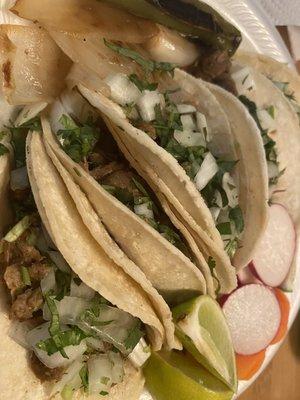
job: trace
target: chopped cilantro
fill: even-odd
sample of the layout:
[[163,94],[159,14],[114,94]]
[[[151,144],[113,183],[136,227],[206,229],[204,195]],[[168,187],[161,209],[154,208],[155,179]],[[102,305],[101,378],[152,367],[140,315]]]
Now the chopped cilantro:
[[87,365],[84,365],[81,369],[79,373],[84,391],[87,392],[88,390],[89,382],[89,378]]
[[56,300],[60,301],[61,300],[66,296],[70,294],[71,276],[69,273],[64,272],[59,269],[56,269],[55,273],[55,277],[57,289]]
[[28,269],[24,266],[21,266],[21,274],[22,280],[24,284],[24,285],[29,286],[31,286],[31,281]]
[[234,255],[238,247],[238,240],[239,239],[235,238],[231,240],[226,244],[225,249],[230,258],[232,258]]
[[125,347],[127,350],[132,349],[132,351],[143,336],[144,335],[142,331],[141,330],[141,321],[137,321],[136,325],[130,330],[128,335],[124,343]]
[[240,207],[238,206],[229,210],[229,219],[233,221],[237,232],[239,233],[243,232],[244,228],[244,220],[242,211]]
[[[76,346],[80,344],[82,340],[83,340],[89,336],[76,326],[72,326],[70,330],[62,331],[58,330],[54,339],[53,335],[51,338],[41,341],[36,345],[38,349],[45,351],[49,356],[60,351],[64,358],[68,358],[63,350],[66,346]],[[62,350],[63,352],[65,354],[62,354]]]
[[143,57],[137,52],[133,50],[119,45],[111,42],[105,39],[104,40],[104,44],[113,51],[134,61],[142,67],[146,73],[152,73],[156,71],[170,72],[172,73],[177,66],[174,64],[163,62],[158,62],[151,60],[147,60]]
[[232,233],[231,225],[230,221],[228,222],[219,223],[216,227],[222,236],[223,235],[231,235]]
[[10,151],[8,149],[4,144],[0,143],[0,156],[2,156]]
[[[262,138],[267,161],[273,162],[278,166],[279,166],[277,150],[276,149],[276,142],[268,136],[268,131],[264,130],[262,127],[257,114],[257,107],[255,103],[250,100],[245,96],[239,96],[240,101],[244,104],[255,121],[261,133]],[[278,176],[269,180],[269,185],[276,184],[280,176],[282,175],[283,171]]]
[[11,142],[14,152],[14,157],[17,168],[22,167],[26,165],[25,156],[26,137],[29,131],[41,132],[42,130],[41,124],[39,115],[29,121],[17,127],[13,126],[7,128],[11,133]]
[[57,133],[57,135],[60,139],[64,150],[73,160],[78,163],[85,160],[92,151],[100,136],[98,129],[96,126],[94,121],[90,118],[83,124],[78,124],[70,117],[66,115],[62,115],[59,122],[63,125],[64,129],[60,129]]
[[60,324],[59,315],[55,300],[55,295],[49,293],[45,295],[45,299],[48,307],[51,314],[51,320],[49,328],[49,332],[51,337],[49,340],[56,346],[56,348],[61,354],[64,358],[68,358],[68,357],[64,350],[64,346],[62,340],[62,333],[60,328]]
[[275,120],[275,108],[272,104],[271,106],[269,106],[266,110],[273,120],[274,118]]
[[151,83],[146,80],[140,80],[136,74],[132,74],[129,76],[129,80],[135,84],[138,89],[142,92],[146,90],[150,91],[154,91],[157,89],[158,85],[157,83]]
[[0,134],[0,142],[6,135],[7,137],[7,132],[5,131],[1,131]]
[[100,380],[102,384],[107,385],[109,383],[110,379],[109,377],[104,376],[100,378],[102,379]]
[[122,203],[130,208],[132,208],[132,206],[134,199],[133,195],[129,190],[110,185],[102,185],[102,186],[104,189],[115,197]]

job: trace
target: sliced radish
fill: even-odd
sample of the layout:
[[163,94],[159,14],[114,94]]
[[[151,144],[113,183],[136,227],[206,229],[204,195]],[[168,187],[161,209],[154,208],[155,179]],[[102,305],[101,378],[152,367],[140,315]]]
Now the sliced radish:
[[270,207],[268,224],[264,234],[254,254],[253,260],[251,268],[255,271],[260,280],[270,287],[277,287],[283,282],[287,275],[291,266],[294,256],[296,248],[296,233],[294,225],[285,207],[278,204],[275,204]]
[[240,286],[241,286],[254,283],[258,284],[263,283],[258,279],[257,274],[254,274],[252,270],[252,263],[250,263],[250,264],[241,270],[238,274],[238,279]]
[[275,295],[271,289],[259,284],[251,284],[239,288],[230,295],[222,307],[231,332],[235,352],[239,354],[248,355],[257,353],[264,349],[271,343],[279,328],[281,319],[281,313],[279,304]]

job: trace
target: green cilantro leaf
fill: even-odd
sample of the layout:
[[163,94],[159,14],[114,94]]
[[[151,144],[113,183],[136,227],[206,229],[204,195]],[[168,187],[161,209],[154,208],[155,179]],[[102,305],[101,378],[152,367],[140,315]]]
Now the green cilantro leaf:
[[146,90],[150,91],[154,91],[157,89],[158,85],[158,83],[151,83],[146,80],[140,80],[136,74],[132,74],[129,76],[129,80],[135,84],[138,89],[142,92]]
[[130,330],[128,335],[124,343],[125,347],[127,350],[131,349],[133,350],[144,334],[141,330],[141,321],[137,321],[137,324]]
[[8,149],[4,144],[0,143],[0,156],[4,156],[3,155],[8,153],[9,151]]
[[66,296],[70,294],[70,290],[71,280],[72,278],[70,274],[66,272],[61,271],[60,269],[56,269],[55,272],[55,277],[57,289],[56,300],[60,301],[61,300]]
[[172,73],[177,66],[174,64],[163,62],[158,62],[150,60],[147,60],[134,50],[127,48],[111,42],[105,39],[104,40],[104,44],[109,48],[115,52],[121,55],[131,59],[142,67],[146,73],[152,73],[156,71],[170,72]]
[[98,140],[99,140],[100,134],[94,122],[90,118],[86,123],[82,124],[78,124],[70,117],[66,115],[62,115],[59,122],[63,125],[64,129],[60,129],[57,134],[61,141],[64,150],[74,161],[78,163],[85,160],[92,151]]
[[30,276],[28,270],[25,266],[21,266],[21,272],[22,282],[27,286],[31,286],[31,281]]
[[87,365],[84,365],[81,369],[79,373],[84,391],[86,392],[88,391],[89,381],[89,377]]
[[240,207],[238,206],[229,211],[229,218],[234,222],[237,232],[239,233],[243,232],[244,228],[244,220],[242,211]]
[[[58,330],[55,336],[39,342],[36,346],[41,350],[46,351],[49,356],[58,352],[62,352],[62,348],[63,349],[68,346],[78,346],[81,342],[83,340],[89,336],[76,326],[73,326],[70,330],[62,331]],[[63,350],[64,355],[62,354],[64,358],[68,358]]]
[[67,354],[65,353],[64,348],[61,338],[62,333],[60,329],[60,324],[59,315],[55,300],[55,296],[49,293],[45,295],[45,299],[48,307],[51,314],[51,320],[49,328],[49,331],[51,338],[55,345],[58,350],[64,358],[68,358]]

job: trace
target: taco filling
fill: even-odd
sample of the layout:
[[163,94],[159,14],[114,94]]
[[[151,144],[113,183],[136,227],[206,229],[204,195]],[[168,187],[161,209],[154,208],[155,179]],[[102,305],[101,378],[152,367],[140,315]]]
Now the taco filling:
[[[263,141],[268,170],[269,186],[270,197],[273,192],[280,178],[280,177],[285,171],[280,169],[278,158],[278,151],[276,147],[276,143],[272,136],[277,132],[276,116],[277,112],[276,107],[271,101],[262,108],[259,108],[248,96],[247,92],[250,92],[255,89],[255,81],[251,73],[251,69],[248,67],[241,68],[236,66],[233,70],[232,77],[234,79],[239,96],[240,101],[244,104],[255,121],[261,133]],[[290,97],[290,100],[297,104],[293,99],[292,95],[288,89],[287,85],[273,82],[285,95]]]
[[192,257],[183,239],[178,231],[173,227],[171,222],[161,208],[154,194],[146,183],[130,166],[128,162],[120,151],[116,143],[102,119],[98,117],[89,116],[86,123],[82,123],[77,120],[75,116],[70,116],[63,114],[60,119],[60,123],[62,128],[57,131],[57,135],[64,150],[73,160],[81,165],[102,187],[116,198],[133,212],[156,230],[166,239],[190,258]]
[[155,62],[144,58],[137,52],[105,40],[106,46],[117,53],[135,61],[142,68],[137,68],[137,72],[127,75],[123,73],[109,75],[104,82],[110,87],[111,99],[122,106],[130,122],[136,127],[144,131],[158,144],[171,154],[184,169],[203,197],[209,208],[224,242],[228,254],[232,258],[239,244],[239,240],[244,228],[243,214],[239,205],[238,185],[233,171],[238,160],[224,160],[214,154],[210,147],[210,131],[206,120],[206,116],[198,111],[191,96],[175,85],[171,78],[175,65]]
[[11,338],[30,351],[30,366],[37,377],[43,382],[48,381],[51,385],[51,396],[60,393],[63,399],[70,399],[74,391],[80,389],[91,395],[106,396],[113,386],[123,381],[125,360],[129,357],[135,357],[133,350],[142,339],[140,352],[147,358],[147,344],[142,338],[146,332],[140,320],[112,305],[82,281],[70,268],[51,240],[37,212],[28,180],[24,157],[24,134],[22,143],[21,139],[24,128],[12,128],[13,136],[13,144],[16,150],[16,165],[19,167],[11,172],[10,198],[15,214],[15,224],[6,234],[0,243],[0,259],[5,286],[10,300]]

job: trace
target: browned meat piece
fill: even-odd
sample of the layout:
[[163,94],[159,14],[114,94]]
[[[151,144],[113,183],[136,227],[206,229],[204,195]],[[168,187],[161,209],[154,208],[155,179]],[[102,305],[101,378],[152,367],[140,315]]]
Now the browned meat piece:
[[29,265],[28,270],[31,280],[36,281],[41,281],[50,271],[52,267],[45,263],[39,262],[35,262],[37,263],[33,263],[30,267]]
[[61,379],[64,372],[64,368],[59,368],[51,369],[47,367],[38,359],[34,353],[32,353],[29,360],[32,370],[36,376],[41,382],[50,381],[57,381]]
[[228,73],[231,67],[231,62],[230,57],[226,51],[216,50],[212,51],[209,51],[203,54],[201,58],[197,60],[195,64],[188,67],[187,70],[188,72],[197,77],[200,77],[205,80],[213,81],[221,76],[225,73]]
[[17,245],[17,242],[10,243],[3,240],[3,252],[1,255],[0,262],[4,264],[5,265],[13,264],[18,262],[20,258],[20,252]]
[[22,240],[23,241],[18,241],[18,247],[22,255],[22,262],[26,264],[29,264],[35,262],[41,261],[43,257],[41,255],[39,251],[34,247],[28,244],[27,242]]
[[100,181],[105,177],[115,172],[116,171],[122,170],[124,167],[125,166],[121,163],[114,161],[104,166],[100,166],[90,171],[91,176],[98,181]]
[[154,126],[152,124],[142,121],[141,122],[139,121],[136,125],[137,128],[143,131],[149,135],[154,141],[157,137],[156,130]]
[[89,155],[89,157],[88,161],[93,164],[102,165],[106,163],[107,161],[106,157],[100,150],[97,152],[95,152]]
[[140,195],[140,194],[134,183],[132,179],[135,175],[133,172],[127,169],[123,169],[115,172],[105,177],[101,182],[102,184],[117,187],[122,189],[126,189],[134,195]]
[[8,289],[11,291],[12,297],[18,291],[24,288],[25,286],[22,279],[20,267],[18,264],[14,264],[7,267],[4,274],[4,280]]
[[41,290],[39,289],[30,289],[26,290],[23,294],[19,295],[13,303],[11,309],[11,318],[16,319],[20,321],[24,321],[32,318],[34,312],[38,311],[42,307],[43,303],[43,298]]
[[217,79],[216,78],[215,83],[223,88],[228,91],[237,96],[238,94],[235,83],[231,77],[231,76],[229,73],[225,73]]

